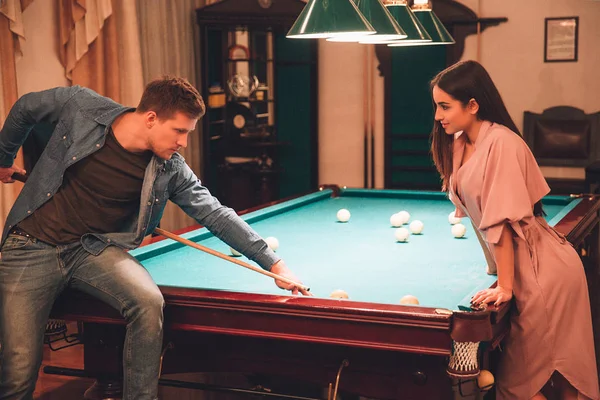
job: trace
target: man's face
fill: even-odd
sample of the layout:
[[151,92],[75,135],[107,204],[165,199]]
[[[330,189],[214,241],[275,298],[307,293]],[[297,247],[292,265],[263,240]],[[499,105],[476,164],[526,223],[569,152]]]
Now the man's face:
[[198,120],[190,117],[180,112],[176,112],[170,119],[161,120],[156,117],[149,126],[149,130],[148,143],[151,151],[157,156],[163,159],[168,160],[181,148],[187,147],[187,142],[189,133],[194,130]]

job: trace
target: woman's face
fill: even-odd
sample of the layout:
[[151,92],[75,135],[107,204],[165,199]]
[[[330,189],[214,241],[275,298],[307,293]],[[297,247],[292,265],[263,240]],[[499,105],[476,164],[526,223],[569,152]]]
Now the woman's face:
[[440,123],[447,134],[452,135],[460,131],[468,130],[472,123],[477,120],[477,115],[478,107],[477,103],[473,100],[465,106],[463,104],[435,85],[432,92],[434,101],[436,106],[435,115],[435,120]]

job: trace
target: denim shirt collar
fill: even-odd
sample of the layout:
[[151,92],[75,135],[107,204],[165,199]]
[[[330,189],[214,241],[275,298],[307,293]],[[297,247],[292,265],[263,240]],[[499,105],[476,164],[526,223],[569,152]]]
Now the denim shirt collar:
[[114,121],[118,117],[123,114],[127,112],[132,112],[137,109],[133,107],[124,107],[120,108],[112,109],[103,114],[97,116],[93,119],[99,124],[106,126],[110,126]]

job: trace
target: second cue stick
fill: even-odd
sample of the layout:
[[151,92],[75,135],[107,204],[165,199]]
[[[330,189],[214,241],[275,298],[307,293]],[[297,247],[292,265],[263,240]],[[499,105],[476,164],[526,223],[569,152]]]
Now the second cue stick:
[[155,232],[170,239],[174,240],[186,245],[205,252],[222,259],[226,260],[259,273],[295,286],[299,289],[310,291],[310,288],[282,276],[260,268],[239,260],[235,259],[202,245],[160,228],[155,228]]

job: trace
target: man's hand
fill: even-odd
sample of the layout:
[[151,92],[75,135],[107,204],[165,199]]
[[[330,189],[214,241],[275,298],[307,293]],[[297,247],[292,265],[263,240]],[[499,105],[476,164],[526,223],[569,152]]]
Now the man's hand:
[[[303,283],[288,269],[283,260],[280,260],[272,266],[271,271],[273,273],[282,276],[298,283],[301,284]],[[293,285],[279,280],[275,280],[276,285],[281,288],[287,290],[291,290],[293,295],[297,295],[299,292],[306,296],[312,296],[312,294],[305,290],[297,287]]]
[[13,166],[6,168],[4,168],[0,167],[0,181],[4,183],[12,183],[16,181],[12,178],[12,174],[16,173],[24,175],[26,174],[26,171],[22,168],[13,165]]

